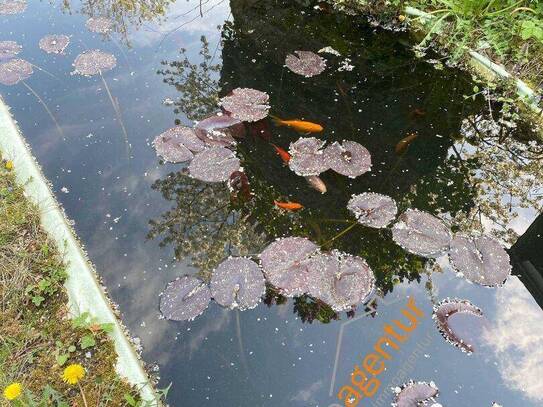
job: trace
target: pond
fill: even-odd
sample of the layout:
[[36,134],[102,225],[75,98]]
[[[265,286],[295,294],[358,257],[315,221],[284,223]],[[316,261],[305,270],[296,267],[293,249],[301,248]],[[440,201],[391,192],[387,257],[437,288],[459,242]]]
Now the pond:
[[[390,406],[405,383],[416,382],[401,393],[399,405],[410,406],[424,393],[443,406],[537,406],[543,404],[543,330],[542,235],[541,196],[543,149],[532,132],[470,76],[433,54],[415,55],[413,39],[404,32],[384,30],[365,18],[336,13],[327,4],[302,1],[225,0],[177,1],[157,0],[32,2],[19,14],[0,15],[2,41],[15,41],[23,47],[16,57],[30,62],[33,74],[0,90],[97,269],[126,326],[141,345],[143,360],[157,368],[160,388],[173,384],[167,398],[171,406]],[[192,151],[158,136],[176,126],[194,127],[200,121],[198,135],[207,141],[204,158]],[[317,270],[326,277],[335,266],[346,277],[305,287],[296,277]],[[262,257],[267,283],[258,264],[262,251],[280,237],[303,237],[289,248],[274,246]],[[258,103],[233,101],[240,87],[264,92]],[[293,61],[315,76],[299,75],[284,65],[288,54]],[[477,240],[477,248],[462,235],[495,237]],[[171,152],[185,155],[184,163],[172,163]],[[248,111],[256,121],[231,119]],[[227,130],[212,131],[219,120],[229,123]],[[508,250],[513,273],[501,287],[510,267],[503,246]],[[457,249],[447,258],[452,233]],[[296,50],[315,52],[297,60]],[[186,128],[183,143],[196,133]],[[219,267],[229,256],[239,260]],[[67,35],[43,41],[48,34]],[[292,146],[299,138],[315,139]],[[215,299],[209,302],[208,282]]]

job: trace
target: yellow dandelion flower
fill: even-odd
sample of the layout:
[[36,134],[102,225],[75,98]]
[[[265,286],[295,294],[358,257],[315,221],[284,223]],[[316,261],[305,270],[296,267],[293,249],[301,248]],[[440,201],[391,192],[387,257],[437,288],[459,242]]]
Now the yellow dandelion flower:
[[13,169],[14,165],[13,166],[13,161],[9,160],[7,161],[6,161],[4,165],[7,170],[10,171]]
[[399,21],[402,22],[406,20],[406,16],[402,15],[399,15],[398,18]]
[[21,383],[16,382],[7,386],[4,390],[3,394],[5,398],[5,399],[10,400],[8,401],[14,400],[20,396],[22,392],[22,387]]
[[65,368],[62,377],[64,382],[73,385],[78,383],[85,375],[85,371],[84,367],[79,364],[71,364]]

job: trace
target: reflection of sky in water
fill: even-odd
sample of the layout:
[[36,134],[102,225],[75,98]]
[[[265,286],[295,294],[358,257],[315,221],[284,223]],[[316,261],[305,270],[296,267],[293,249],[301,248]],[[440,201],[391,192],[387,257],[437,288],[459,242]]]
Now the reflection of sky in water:
[[[208,36],[211,51],[215,50],[219,36],[216,26],[229,16],[229,2],[204,2],[204,10],[211,8],[204,19],[198,18],[197,2],[178,1],[170,6],[167,16],[179,16],[162,24],[146,22],[137,30],[129,30],[128,38],[133,47],[128,49],[114,34],[115,41],[107,41],[84,30],[85,16],[63,14],[48,3],[33,1],[23,16],[2,19],[2,40],[17,40],[24,46],[21,56],[56,76],[52,78],[37,68],[28,83],[45,100],[61,125],[66,139],[62,138],[41,105],[21,86],[0,89],[13,111],[60,200],[65,207],[112,297],[119,304],[124,321],[134,335],[142,339],[145,361],[159,363],[162,386],[172,382],[171,403],[178,406],[326,406],[337,401],[329,393],[336,356],[338,333],[345,319],[327,324],[304,324],[292,312],[292,302],[269,308],[261,304],[256,310],[239,313],[222,309],[215,304],[192,323],[175,323],[158,319],[158,296],[168,282],[184,272],[196,272],[183,262],[172,264],[172,247],[158,248],[158,240],[147,240],[148,222],[170,208],[170,204],[150,188],[153,182],[180,166],[160,166],[149,143],[158,134],[173,125],[172,109],[161,104],[164,97],[176,98],[175,90],[162,82],[163,77],[156,74],[162,60],[173,60],[179,57],[178,49],[185,46],[191,59],[198,55],[200,34]],[[430,319],[432,304],[424,288],[425,276],[419,284],[401,284],[379,304],[377,317],[363,316],[345,326],[338,359],[333,394],[349,380],[349,373],[382,334],[383,324],[399,317],[407,295],[413,295],[426,315],[421,324],[380,376],[382,388],[372,402],[374,406],[390,404],[392,380],[400,370],[406,371],[403,379],[434,380],[440,389],[439,402],[445,406],[490,406],[493,400],[505,406],[534,406],[540,404],[542,355],[537,344],[543,336],[538,326],[542,314],[521,284],[511,279],[503,290],[483,289],[452,276],[445,261],[441,261],[446,273],[432,275],[436,298],[440,299],[446,296],[468,298],[487,313],[483,346],[491,350],[468,356],[443,341]],[[127,161],[121,129],[100,78],[69,76],[75,55],[88,48],[99,48],[117,55],[118,67],[104,75],[113,96],[117,98],[132,148],[132,159]],[[49,33],[66,33],[73,37],[66,56],[45,55],[37,47],[39,39]],[[197,18],[172,34],[159,46],[163,34],[196,17]],[[423,346],[422,354],[409,359],[418,346]],[[529,213],[520,227],[524,230],[532,218]],[[380,405],[377,400],[380,394],[385,394]]]

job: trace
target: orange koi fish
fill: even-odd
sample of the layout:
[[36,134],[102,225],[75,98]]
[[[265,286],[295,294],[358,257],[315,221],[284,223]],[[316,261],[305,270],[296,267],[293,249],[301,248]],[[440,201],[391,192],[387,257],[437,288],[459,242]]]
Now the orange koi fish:
[[319,124],[307,121],[297,120],[283,120],[277,117],[269,115],[276,126],[284,126],[289,127],[301,133],[317,133],[323,131],[323,127]]
[[395,152],[399,155],[403,155],[407,150],[410,144],[418,137],[418,133],[411,133],[406,136],[406,137],[399,141],[395,148]]
[[299,204],[301,203],[291,202],[279,202],[274,200],[274,205],[282,209],[283,209],[291,211],[295,211],[303,208],[303,205]]
[[289,153],[287,151],[280,147],[272,143],[271,144],[275,149],[277,153],[286,165],[289,161],[290,161],[291,157]]

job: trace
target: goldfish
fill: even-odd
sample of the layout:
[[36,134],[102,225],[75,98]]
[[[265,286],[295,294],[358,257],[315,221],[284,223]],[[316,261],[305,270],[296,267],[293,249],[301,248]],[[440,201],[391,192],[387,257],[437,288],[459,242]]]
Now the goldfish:
[[284,126],[289,127],[301,133],[317,133],[323,131],[323,127],[319,124],[307,121],[297,120],[284,120],[274,116],[270,116],[276,126]]
[[282,209],[283,209],[291,211],[295,211],[303,208],[303,205],[299,204],[301,203],[291,202],[279,202],[274,200],[274,205]]
[[327,192],[327,188],[325,183],[324,183],[320,177],[316,176],[306,176],[305,178],[309,185],[316,190],[323,194]]
[[395,152],[399,155],[403,155],[407,150],[410,144],[418,137],[418,133],[410,133],[404,138],[398,142],[395,148]]
[[275,149],[277,153],[281,158],[286,165],[289,161],[290,161],[291,157],[289,153],[282,148],[272,143],[271,144]]

